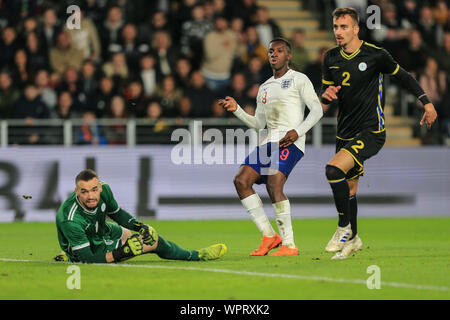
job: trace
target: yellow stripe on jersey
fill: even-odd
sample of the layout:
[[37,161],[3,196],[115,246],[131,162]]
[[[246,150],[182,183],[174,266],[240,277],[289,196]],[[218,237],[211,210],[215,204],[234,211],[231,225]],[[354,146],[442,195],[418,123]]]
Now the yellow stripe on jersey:
[[364,42],[364,44],[374,48],[377,49],[381,50],[383,48],[374,45],[370,43]]
[[331,85],[335,83],[333,81],[329,81],[322,79],[322,83],[326,85]]
[[335,137],[337,138],[344,141],[351,141],[355,139],[353,138],[342,138],[338,136]]
[[352,59],[353,58],[360,53],[360,49],[362,45],[364,42],[365,41],[361,41],[360,47],[354,52],[353,53],[349,55],[344,52],[342,48],[340,51],[340,52],[342,56],[343,57],[348,60]]
[[395,70],[393,70],[395,71],[390,74],[390,75],[394,75],[398,73],[400,67],[398,63],[397,66]]

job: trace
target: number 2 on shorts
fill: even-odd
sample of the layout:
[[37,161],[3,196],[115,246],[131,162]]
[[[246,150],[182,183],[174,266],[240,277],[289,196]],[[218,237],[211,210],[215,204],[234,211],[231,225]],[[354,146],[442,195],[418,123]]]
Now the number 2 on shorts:
[[359,140],[356,141],[357,144],[352,146],[351,147],[357,155],[359,152],[359,150],[363,149],[365,145],[364,145],[363,141]]

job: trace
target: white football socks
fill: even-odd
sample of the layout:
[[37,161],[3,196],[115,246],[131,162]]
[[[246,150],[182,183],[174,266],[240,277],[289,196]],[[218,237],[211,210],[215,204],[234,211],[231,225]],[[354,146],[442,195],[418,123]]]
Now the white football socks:
[[292,225],[291,216],[290,204],[289,200],[285,200],[272,204],[275,212],[276,221],[280,235],[281,236],[283,245],[289,248],[295,248],[295,245]]
[[254,194],[241,200],[241,203],[251,216],[252,220],[255,224],[261,233],[266,237],[273,237],[276,233],[269,221],[269,220],[263,209],[263,204],[258,194]]

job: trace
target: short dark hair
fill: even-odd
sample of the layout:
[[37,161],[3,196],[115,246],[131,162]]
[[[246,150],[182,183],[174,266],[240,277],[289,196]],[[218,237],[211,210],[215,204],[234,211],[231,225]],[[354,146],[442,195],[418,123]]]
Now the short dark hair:
[[339,18],[345,15],[349,15],[356,23],[358,25],[360,20],[357,12],[356,9],[349,7],[345,8],[338,8],[333,11],[332,16],[335,18]]
[[275,42],[281,42],[285,43],[285,44],[288,48],[288,52],[290,53],[292,49],[292,47],[289,41],[281,37],[279,37],[272,39],[269,43],[269,45]]
[[97,178],[98,180],[98,176],[97,174],[94,170],[90,169],[85,169],[78,174],[75,179],[76,186],[78,186],[78,182],[81,181],[89,181],[94,178]]

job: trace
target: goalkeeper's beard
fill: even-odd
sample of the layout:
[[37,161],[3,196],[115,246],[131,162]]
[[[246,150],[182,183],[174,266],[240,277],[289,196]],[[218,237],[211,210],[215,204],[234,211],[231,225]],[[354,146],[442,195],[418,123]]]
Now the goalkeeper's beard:
[[[85,202],[81,202],[85,208],[91,211],[94,210],[97,206],[99,201],[95,199],[89,199]],[[88,205],[88,201],[91,201],[91,203],[95,203],[91,206]]]

